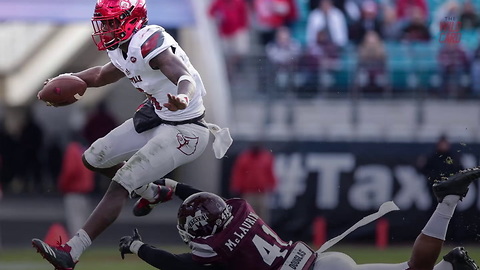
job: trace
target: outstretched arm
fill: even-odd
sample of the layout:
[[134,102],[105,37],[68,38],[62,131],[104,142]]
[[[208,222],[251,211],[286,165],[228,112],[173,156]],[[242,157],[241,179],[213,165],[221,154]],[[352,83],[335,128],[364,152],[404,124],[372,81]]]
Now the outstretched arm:
[[175,195],[181,199],[182,201],[189,197],[189,196],[194,194],[197,193],[202,192],[202,190],[197,189],[189,185],[181,183],[177,183],[175,190]]
[[189,72],[188,69],[181,59],[174,54],[171,47],[156,56],[150,61],[150,66],[154,69],[158,69],[173,83],[177,86],[177,93],[168,93],[168,103],[163,104],[167,109],[173,111],[182,110],[186,108],[193,97],[196,87],[195,81]]
[[[168,186],[172,187],[172,185],[171,183],[174,183],[175,187],[173,188],[175,192],[175,195],[181,199],[183,201],[190,196],[196,193],[202,192],[204,191],[195,188],[189,185],[177,182],[173,180],[169,179],[170,183],[171,184],[165,184]],[[225,198],[222,199],[226,200]]]
[[142,238],[137,229],[134,229],[132,236],[123,236],[120,240],[119,249],[122,259],[124,259],[125,254],[136,254],[143,260],[149,264],[159,269],[166,270],[222,270],[223,267],[216,265],[204,265],[193,260],[191,253],[175,254],[169,252],[144,243],[142,242]]
[[193,261],[191,253],[173,254],[169,252],[155,247],[147,244],[142,245],[138,251],[138,256],[143,260],[149,264],[157,268],[164,270],[220,270],[224,268],[214,265],[201,265],[200,263]]

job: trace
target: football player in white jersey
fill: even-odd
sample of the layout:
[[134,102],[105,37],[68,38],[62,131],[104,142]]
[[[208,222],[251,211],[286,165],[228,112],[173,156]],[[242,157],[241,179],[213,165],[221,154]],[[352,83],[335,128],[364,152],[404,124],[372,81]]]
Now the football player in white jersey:
[[152,182],[166,175],[174,169],[199,157],[205,149],[209,141],[210,131],[217,137],[222,135],[221,143],[214,143],[215,156],[220,159],[225,153],[232,141],[227,129],[221,129],[215,125],[206,123],[203,119],[205,109],[202,98],[206,92],[199,74],[191,64],[187,55],[173,38],[162,27],[155,25],[147,25],[147,12],[145,0],[97,0],[92,21],[94,31],[92,36],[99,50],[106,50],[111,61],[103,66],[94,67],[72,74],[84,80],[88,87],[98,87],[113,83],[126,76],[136,89],[146,95],[147,100],[137,111],[134,116],[91,145],[83,155],[84,164],[90,169],[104,174],[113,180],[101,201],[81,229],[63,245],[51,246],[38,239],[33,239],[31,244],[57,269],[74,269],[79,257],[106,228],[115,221],[129,196],[140,196],[134,207],[134,215],[141,216],[148,214],[155,205],[171,199],[172,192],[163,186],[157,185]]

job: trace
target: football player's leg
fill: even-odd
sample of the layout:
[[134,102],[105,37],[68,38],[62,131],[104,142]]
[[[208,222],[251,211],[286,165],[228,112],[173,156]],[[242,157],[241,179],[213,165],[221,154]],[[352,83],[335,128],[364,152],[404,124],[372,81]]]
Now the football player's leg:
[[208,144],[209,134],[208,129],[192,124],[175,126],[163,125],[155,131],[155,136],[128,161],[124,168],[119,171],[114,180],[122,184],[128,190],[133,191],[144,198],[151,201],[155,200],[155,195],[158,189],[156,184],[149,184],[164,176],[180,166],[193,161],[199,157],[203,152]]
[[449,223],[453,215],[458,202],[462,198],[468,193],[468,187],[472,182],[480,177],[480,171],[477,167],[461,171],[445,180],[437,182],[433,185],[433,191],[439,202],[434,212],[425,226],[421,233],[417,238],[414,244],[409,264],[414,269],[432,269],[441,251],[446,235]]
[[141,216],[148,214],[155,205],[161,202],[169,200],[174,192],[167,186],[156,185],[153,181],[162,177],[181,165],[188,163],[198,158],[203,152],[208,144],[209,135],[209,131],[205,128],[195,125],[185,125],[174,127],[172,126],[162,125],[160,129],[155,132],[158,134],[133,156],[114,178],[114,180],[120,183],[128,190],[134,192],[142,197],[136,204],[134,208],[134,215]]
[[111,179],[113,178],[119,168],[123,165],[125,160],[127,160],[136,152],[146,144],[154,135],[153,129],[139,134],[135,131],[132,119],[129,119],[121,125],[114,129],[104,137],[97,140],[86,150],[83,156],[83,160],[86,167],[92,170],[100,173]]
[[[133,126],[133,121],[129,119],[102,138],[93,143],[84,153],[84,157],[90,166],[101,169],[110,168],[119,168],[122,161],[128,158],[151,138],[152,132],[147,132],[140,134],[136,133]],[[116,220],[128,198],[128,194],[127,190],[116,182],[112,181],[102,199],[87,220],[83,227],[65,244],[72,248],[70,253],[74,261],[77,261],[80,256],[103,231]]]

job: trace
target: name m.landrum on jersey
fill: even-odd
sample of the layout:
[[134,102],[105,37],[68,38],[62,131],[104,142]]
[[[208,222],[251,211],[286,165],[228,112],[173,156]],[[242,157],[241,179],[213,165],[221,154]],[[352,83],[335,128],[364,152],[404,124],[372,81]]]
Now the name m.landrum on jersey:
[[245,236],[259,218],[258,215],[255,214],[251,212],[249,214],[242,223],[239,227],[239,231],[234,232],[234,235],[238,237],[232,239],[228,239],[228,240],[225,244],[230,250],[231,251],[236,247]]

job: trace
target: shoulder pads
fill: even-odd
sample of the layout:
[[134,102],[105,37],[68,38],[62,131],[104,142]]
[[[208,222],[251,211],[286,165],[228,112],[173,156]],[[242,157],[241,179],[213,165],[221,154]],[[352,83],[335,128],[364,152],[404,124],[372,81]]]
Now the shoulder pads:
[[161,29],[153,33],[141,46],[141,53],[143,58],[145,58],[149,53],[153,51],[157,48],[161,47],[164,42],[165,37],[164,34],[165,30]]

